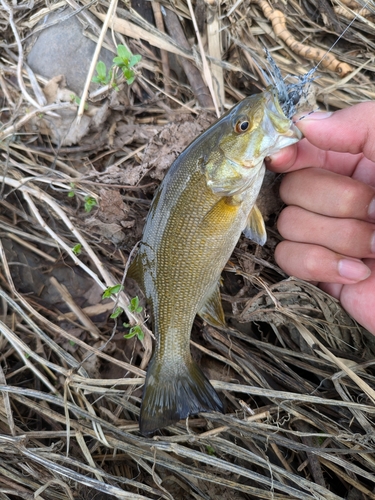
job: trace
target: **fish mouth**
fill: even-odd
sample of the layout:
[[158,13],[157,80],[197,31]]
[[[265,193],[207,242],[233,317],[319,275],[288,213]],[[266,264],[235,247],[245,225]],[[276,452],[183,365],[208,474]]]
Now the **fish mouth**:
[[278,99],[278,95],[276,90],[272,88],[265,92],[265,107],[263,119],[260,128],[260,137],[262,134],[264,139],[260,138],[261,146],[258,151],[259,157],[265,157],[276,153],[281,149],[297,142],[302,139],[303,136],[301,131],[296,126],[291,119],[285,116]]

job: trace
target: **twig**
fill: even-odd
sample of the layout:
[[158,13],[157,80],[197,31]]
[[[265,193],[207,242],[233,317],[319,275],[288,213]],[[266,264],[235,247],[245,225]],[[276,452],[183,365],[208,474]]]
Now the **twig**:
[[81,99],[78,110],[77,115],[77,123],[79,123],[82,116],[83,115],[89,89],[96,65],[101,49],[108,27],[112,17],[117,5],[117,0],[111,0],[98,40],[91,62],[84,87],[81,95]]
[[214,106],[217,117],[220,117],[220,113],[219,110],[215,91],[213,85],[212,76],[211,71],[207,62],[203,45],[196,20],[191,0],[187,0],[187,2],[189,9],[194,28],[198,42],[198,44],[202,60],[203,69],[203,73],[208,87],[210,91]]
[[38,102],[33,99],[29,94],[26,89],[23,79],[22,73],[23,59],[23,50],[21,40],[19,36],[17,28],[13,18],[13,11],[12,7],[8,4],[6,0],[0,0],[1,3],[5,11],[8,12],[9,16],[8,20],[14,35],[17,44],[18,50],[17,76],[19,86],[21,91],[23,95],[30,104],[39,109],[41,107]]
[[61,103],[57,104],[52,104],[47,106],[41,107],[37,104],[37,109],[31,111],[24,116],[17,122],[15,124],[8,127],[0,133],[0,142],[13,134],[20,128],[24,125],[31,119],[37,115],[44,113],[46,113],[50,111],[59,110],[70,108],[74,109],[76,107],[71,103]]
[[[200,105],[205,108],[209,108],[213,107],[213,101],[211,96],[208,91],[207,87],[199,71],[195,65],[185,58],[183,56],[180,60],[182,66],[195,95]],[[189,44],[183,31],[178,18],[176,14],[169,9],[165,8],[164,11],[164,18],[167,29],[171,37],[177,41],[183,47],[187,50],[191,50],[190,44]]]
[[67,289],[64,285],[59,283],[54,276],[50,277],[50,281],[52,284],[58,291],[70,309],[76,316],[79,320],[87,329],[91,336],[96,339],[100,338],[101,334],[98,328],[94,324],[89,317],[85,315],[83,311],[77,305],[74,301],[71,295]]
[[[165,94],[170,94],[172,89],[170,83],[170,69],[169,65],[168,54],[165,50],[161,49],[160,52],[161,56],[163,79],[164,77],[164,88]],[[160,32],[164,32],[164,24],[161,9],[160,3],[155,1],[154,0],[151,4],[154,13],[155,23],[157,28]]]

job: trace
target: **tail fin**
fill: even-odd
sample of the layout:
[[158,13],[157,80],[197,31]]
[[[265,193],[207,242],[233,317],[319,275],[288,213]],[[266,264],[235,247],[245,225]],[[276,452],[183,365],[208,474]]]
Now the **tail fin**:
[[156,431],[194,414],[207,411],[216,411],[223,412],[223,405],[218,395],[197,364],[191,360],[187,363],[179,363],[177,368],[169,366],[159,366],[154,357],[149,366],[144,391],[140,417],[140,432],[144,435],[152,434]]

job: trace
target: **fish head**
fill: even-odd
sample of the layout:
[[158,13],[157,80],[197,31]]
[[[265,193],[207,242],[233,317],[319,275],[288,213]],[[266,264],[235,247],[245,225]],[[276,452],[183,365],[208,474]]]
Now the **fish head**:
[[246,98],[229,111],[217,124],[219,128],[216,134],[216,143],[205,163],[205,171],[207,178],[207,185],[216,193],[226,196],[230,196],[241,193],[251,185],[264,170],[262,167],[265,157],[275,153],[281,149],[298,141],[302,138],[302,134],[290,119],[286,117],[279,103],[277,92],[274,87],[269,87],[263,92]]

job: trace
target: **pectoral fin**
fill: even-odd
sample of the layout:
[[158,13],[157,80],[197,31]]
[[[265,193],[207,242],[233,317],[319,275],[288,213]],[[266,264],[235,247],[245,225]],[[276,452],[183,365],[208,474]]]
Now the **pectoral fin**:
[[260,211],[255,204],[248,217],[247,225],[243,232],[245,236],[260,245],[264,245],[267,239],[267,235],[264,222],[262,215]]
[[202,308],[198,312],[199,316],[208,323],[213,326],[217,326],[222,328],[226,326],[225,318],[222,306],[219,288],[219,283],[217,283],[214,288],[211,294],[207,298]]

